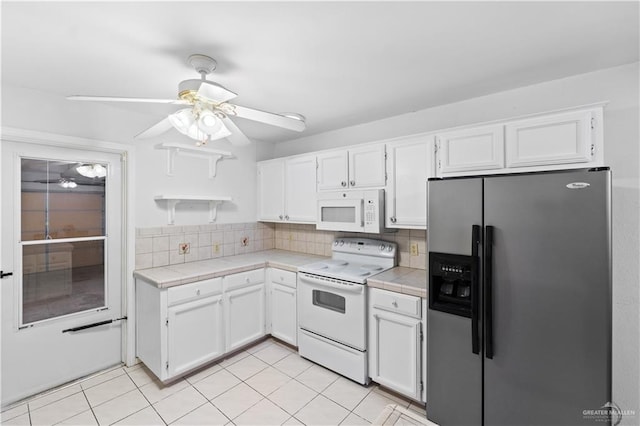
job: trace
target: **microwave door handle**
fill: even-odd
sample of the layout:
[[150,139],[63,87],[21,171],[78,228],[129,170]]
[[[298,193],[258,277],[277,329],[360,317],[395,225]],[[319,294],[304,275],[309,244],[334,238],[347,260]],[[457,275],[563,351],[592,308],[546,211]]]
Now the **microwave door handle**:
[[360,220],[360,227],[363,228],[364,228],[364,200],[362,197],[360,200],[359,206],[360,204],[360,216],[359,214]]

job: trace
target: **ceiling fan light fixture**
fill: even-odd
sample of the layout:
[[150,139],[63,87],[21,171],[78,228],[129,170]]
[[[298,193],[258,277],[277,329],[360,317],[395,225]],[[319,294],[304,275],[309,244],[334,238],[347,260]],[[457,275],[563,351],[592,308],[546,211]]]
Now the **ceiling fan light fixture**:
[[190,128],[194,124],[195,120],[191,108],[184,108],[173,114],[169,115],[169,120],[172,126],[181,133],[186,135]]
[[217,132],[221,128],[222,124],[221,120],[215,115],[213,111],[207,109],[202,111],[199,115],[197,122],[199,129],[208,134],[212,134]]
[[81,175],[90,178],[102,178],[106,177],[107,171],[103,165],[95,163],[97,164],[82,164],[76,167],[76,171]]
[[59,186],[66,189],[72,189],[77,187],[77,183],[73,181],[65,179],[60,179],[58,183]]

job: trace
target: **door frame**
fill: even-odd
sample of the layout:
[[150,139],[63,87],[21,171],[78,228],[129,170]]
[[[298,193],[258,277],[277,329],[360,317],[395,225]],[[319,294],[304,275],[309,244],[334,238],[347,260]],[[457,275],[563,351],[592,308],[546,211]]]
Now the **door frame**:
[[[122,335],[122,348],[121,361],[130,366],[135,363],[135,289],[133,277],[133,272],[135,265],[135,225],[134,221],[135,193],[133,166],[135,161],[135,146],[122,143],[75,137],[58,134],[7,127],[1,127],[0,132],[0,141],[41,145],[52,147],[73,149],[108,153],[120,155],[122,162],[122,209],[123,227],[121,259],[122,269],[121,277],[122,287],[122,315],[127,317],[125,331]],[[0,175],[0,199],[9,198],[2,194],[2,183]],[[2,229],[0,225],[0,240],[2,237]],[[2,159],[2,152],[0,148],[0,162]],[[0,250],[0,260],[2,254]]]

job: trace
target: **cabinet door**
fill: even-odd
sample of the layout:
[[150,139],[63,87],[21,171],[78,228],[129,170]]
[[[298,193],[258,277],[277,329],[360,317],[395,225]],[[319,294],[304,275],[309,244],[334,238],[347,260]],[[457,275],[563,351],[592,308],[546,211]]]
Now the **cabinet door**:
[[316,195],[316,156],[306,156],[285,160],[285,220],[299,222],[316,223],[316,206],[317,202]]
[[579,111],[529,119],[507,124],[506,129],[506,161],[507,167],[522,167],[569,163],[591,162],[593,156],[594,140],[593,142],[594,110]]
[[328,153],[322,153],[317,156],[318,168],[317,173],[317,187],[318,191],[329,190],[335,190],[346,189],[348,185],[348,176],[347,171],[348,165],[347,154],[347,150],[341,150]]
[[378,309],[372,309],[369,326],[370,358],[370,377],[378,383],[409,397],[420,400],[421,396],[421,320],[400,315]]
[[168,308],[167,338],[168,354],[166,369],[169,377],[174,377],[220,356],[224,353],[224,340],[221,303],[222,295],[202,298],[194,301],[173,306]]
[[226,344],[226,352],[230,352],[251,342],[256,340],[265,335],[265,326],[264,283],[259,284],[230,291],[225,293],[225,312]]
[[258,220],[271,221],[279,221],[284,220],[284,161],[279,160],[275,161],[268,161],[257,163],[257,172]]
[[386,228],[403,228],[426,229],[427,212],[426,183],[428,178],[432,176],[433,168],[433,136],[423,136],[387,144],[387,151],[388,155],[387,164],[389,178],[387,182],[385,203],[386,211]]
[[386,182],[385,157],[385,144],[349,149],[349,187],[359,189],[363,188],[384,187]]
[[437,162],[439,176],[451,173],[455,173],[495,169],[500,169],[504,167],[504,125],[493,125],[444,133],[436,135],[438,147]]
[[297,344],[297,328],[296,305],[296,289],[273,282],[271,289],[271,334],[275,337],[281,340],[296,346]]

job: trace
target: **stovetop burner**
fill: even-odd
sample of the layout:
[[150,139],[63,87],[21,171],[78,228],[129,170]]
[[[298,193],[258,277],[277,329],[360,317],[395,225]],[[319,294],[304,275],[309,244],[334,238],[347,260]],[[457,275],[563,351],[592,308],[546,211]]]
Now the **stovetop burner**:
[[333,243],[333,258],[302,266],[299,271],[312,274],[347,281],[365,284],[368,277],[396,266],[396,244],[378,240],[355,238],[341,238]]

